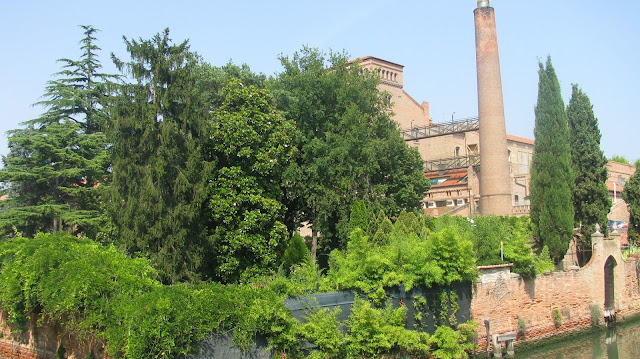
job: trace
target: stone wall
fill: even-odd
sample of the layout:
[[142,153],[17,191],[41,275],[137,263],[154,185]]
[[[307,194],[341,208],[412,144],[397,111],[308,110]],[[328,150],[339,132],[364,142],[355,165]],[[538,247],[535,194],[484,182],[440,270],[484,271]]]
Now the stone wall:
[[[593,235],[594,253],[589,263],[582,268],[575,266],[563,271],[539,275],[535,280],[524,280],[519,275],[511,273],[509,267],[501,266],[481,269],[481,274],[473,289],[471,308],[472,318],[481,325],[478,331],[478,343],[483,349],[488,345],[486,323],[489,327],[489,338],[496,334],[518,333],[516,343],[537,340],[564,333],[587,328],[592,325],[592,307],[598,307],[600,323],[604,323],[605,309],[605,264],[608,260],[616,263],[612,271],[613,283],[610,287],[614,291],[615,309],[611,312],[619,319],[629,315],[640,313],[640,296],[638,282],[637,260],[633,257],[623,261],[619,245],[619,236],[614,235],[608,240],[598,233]],[[553,316],[554,309],[561,313],[561,320],[558,326]],[[518,325],[520,319],[524,321],[526,329],[519,332]]]

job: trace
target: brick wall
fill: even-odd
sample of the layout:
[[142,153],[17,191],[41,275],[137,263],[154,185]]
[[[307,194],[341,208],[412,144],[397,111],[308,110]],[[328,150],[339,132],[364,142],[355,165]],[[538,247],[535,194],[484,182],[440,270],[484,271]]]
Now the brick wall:
[[[478,333],[479,343],[483,349],[487,346],[487,332],[483,322],[488,321],[491,335],[518,331],[518,322],[521,318],[527,326],[523,336],[519,334],[516,343],[537,340],[564,333],[591,327],[592,306],[598,306],[601,312],[600,323],[604,322],[605,281],[604,264],[611,256],[616,262],[614,273],[615,311],[617,318],[640,313],[640,296],[638,282],[637,261],[634,257],[623,261],[619,248],[619,238],[606,239],[594,236],[594,253],[590,262],[583,268],[572,267],[568,270],[540,275],[534,280],[524,280],[519,275],[511,273],[509,267],[481,270],[482,274],[473,288],[471,311],[473,320],[481,324]],[[556,326],[552,314],[554,309],[561,313],[562,319],[560,326]]]
[[0,358],[5,359],[52,359],[56,358],[56,353],[60,344],[65,350],[65,358],[79,358],[86,359],[92,352],[96,359],[100,359],[107,358],[103,343],[97,340],[90,335],[82,339],[72,333],[63,333],[58,326],[54,325],[38,323],[39,316],[31,320],[22,328],[13,327],[7,324],[7,313],[3,310],[0,314]]

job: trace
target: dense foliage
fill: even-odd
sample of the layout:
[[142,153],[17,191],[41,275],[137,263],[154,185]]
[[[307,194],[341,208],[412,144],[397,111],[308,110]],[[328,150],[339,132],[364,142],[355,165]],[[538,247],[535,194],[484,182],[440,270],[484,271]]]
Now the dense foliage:
[[[571,160],[575,177],[575,186],[573,194],[574,220],[576,226],[581,228],[587,239],[595,230],[595,224],[599,224],[604,234],[607,234],[607,216],[611,206],[611,202],[606,184],[608,173],[606,166],[607,161],[600,147],[601,134],[598,125],[598,121],[593,112],[593,108],[588,97],[578,86],[574,84],[571,98],[567,110],[567,114],[571,137],[570,143],[571,147]],[[588,245],[590,249],[590,241]]]
[[623,196],[629,208],[630,217],[629,221],[628,234],[630,242],[636,244],[640,243],[640,175],[640,171],[636,170],[636,171],[625,185]]
[[127,63],[114,57],[114,61],[120,70],[135,81],[130,84],[123,84],[112,104],[111,141],[113,145],[113,183],[109,205],[111,216],[116,227],[119,241],[128,253],[149,257],[165,282],[175,282],[188,279],[197,279],[203,262],[203,249],[207,236],[205,221],[208,181],[211,176],[213,163],[204,156],[208,126],[211,117],[206,99],[192,84],[196,82],[194,67],[198,67],[198,58],[190,52],[186,41],[176,45],[169,40],[169,33],[167,29],[163,34],[157,34],[150,40],[125,40],[131,59]]
[[253,75],[246,69],[227,65],[221,70],[203,64],[197,55],[189,50],[188,43],[173,44],[166,30],[149,40],[125,40],[131,56],[129,63],[113,58],[119,68],[135,82],[121,86],[119,96],[113,100],[111,132],[114,174],[109,206],[116,231],[116,242],[130,254],[148,257],[160,272],[163,282],[170,283],[203,279],[233,282],[276,268],[288,240],[286,228],[282,221],[285,210],[281,202],[283,195],[279,187],[283,170],[295,153],[291,138],[296,127],[277,113],[265,91],[252,86],[264,80]]
[[436,285],[447,285],[475,278],[475,260],[473,256],[472,243],[468,238],[458,233],[451,227],[433,233],[425,226],[425,222],[413,214],[404,213],[395,223],[390,233],[383,239],[381,244],[370,241],[370,237],[357,227],[351,234],[346,250],[333,250],[330,256],[329,268],[324,286],[327,290],[357,289],[370,294],[371,298],[379,300],[385,286],[403,284],[409,289],[415,285],[423,285],[429,287]]
[[[331,53],[327,56],[315,49],[305,47],[291,57],[280,57],[284,70],[272,84],[271,88],[279,106],[286,116],[297,123],[297,145],[300,150],[300,158],[288,168],[284,185],[287,192],[287,205],[296,209],[291,215],[293,222],[307,221],[312,227],[312,257],[316,258],[316,247],[327,255],[332,249],[345,248],[349,231],[348,224],[351,204],[357,200],[362,200],[373,209],[384,209],[389,215],[397,215],[403,210],[418,209],[429,185],[423,174],[422,160],[417,150],[406,145],[390,115],[390,103],[387,97],[376,89],[380,79],[373,74],[362,70],[357,62],[349,62],[345,54]],[[317,233],[322,233],[319,244]]]
[[163,285],[157,280],[157,273],[145,258],[130,259],[113,247],[103,246],[88,239],[65,235],[40,234],[33,238],[18,237],[0,242],[0,298],[8,314],[7,321],[13,328],[20,327],[27,317],[36,315],[43,321],[59,325],[63,335],[72,333],[82,337],[90,333],[106,343],[107,353],[114,358],[168,358],[187,354],[197,349],[197,344],[212,333],[233,333],[234,343],[243,349],[252,344],[256,334],[264,335],[272,348],[293,358],[303,357],[306,349],[303,340],[313,345],[310,358],[357,358],[392,354],[424,357],[431,351],[436,358],[445,358],[447,353],[456,353],[455,357],[466,357],[465,349],[470,349],[470,333],[475,327],[471,324],[460,325],[460,331],[438,330],[434,336],[405,329],[406,307],[393,308],[389,307],[375,308],[366,300],[356,299],[347,323],[337,321],[337,311],[312,310],[303,324],[294,319],[282,303],[286,293],[276,280],[269,284],[228,286],[215,283]]
[[61,71],[55,74],[56,79],[48,82],[41,102],[36,103],[47,110],[38,118],[24,122],[25,128],[8,131],[9,154],[3,158],[3,167],[0,171],[0,181],[8,184],[8,198],[0,202],[0,234],[11,235],[13,227],[31,236],[40,231],[64,231],[94,236],[104,224],[105,220],[101,206],[101,191],[109,181],[109,160],[106,152],[107,142],[103,131],[108,118],[106,104],[110,91],[110,81],[115,76],[101,73],[101,65],[97,56],[96,29],[90,26],[82,26],[85,37],[80,41],[82,53],[79,60],[59,59],[63,66]]
[[562,259],[566,252],[573,235],[574,213],[573,209],[572,194],[575,182],[571,160],[571,153],[569,129],[559,83],[549,56],[545,66],[540,62],[538,100],[535,110],[535,149],[531,170],[530,196],[531,200],[531,219],[534,226],[534,237],[541,246],[548,246],[551,256],[557,264]]

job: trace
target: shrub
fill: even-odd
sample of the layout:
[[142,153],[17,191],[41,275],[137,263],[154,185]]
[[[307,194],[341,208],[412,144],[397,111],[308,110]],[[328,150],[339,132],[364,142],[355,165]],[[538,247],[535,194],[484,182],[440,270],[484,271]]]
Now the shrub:
[[264,334],[272,347],[286,350],[298,346],[295,331],[295,321],[283,304],[283,296],[275,288],[250,285],[228,287],[215,283],[192,285],[163,286],[155,279],[156,273],[145,258],[131,259],[113,247],[105,247],[88,239],[65,235],[38,234],[32,239],[20,237],[0,241],[0,298],[12,324],[23,324],[26,317],[36,313],[54,323],[62,325],[63,332],[74,332],[81,337],[89,332],[106,341],[108,354],[113,357],[138,358],[157,358],[183,355],[195,349],[195,345],[214,331],[233,330],[235,344],[245,349],[257,334]]
[[356,298],[353,305],[352,312],[347,323],[346,358],[372,358],[379,357],[384,354],[401,354],[408,353],[412,355],[426,355],[429,349],[428,342],[428,334],[408,330],[404,328],[407,311],[407,307],[401,307],[394,309],[388,306],[382,309],[373,308],[369,302]]
[[592,326],[596,327],[600,325],[600,321],[602,317],[602,312],[599,305],[594,304],[590,306],[591,322]]
[[540,254],[536,257],[535,264],[535,269],[537,274],[541,274],[549,270],[553,271],[555,268],[553,262],[550,257],[548,247],[544,246]]
[[526,330],[526,323],[524,319],[519,317],[518,320],[517,328],[518,330],[518,334],[523,335],[525,334]]
[[433,350],[431,354],[434,358],[443,359],[454,359],[467,358],[468,355],[465,349],[471,349],[468,344],[464,342],[464,340],[458,331],[456,331],[446,326],[439,326],[434,333],[429,339],[429,343]]
[[282,267],[287,275],[291,272],[291,267],[296,265],[300,265],[311,262],[310,253],[303,239],[299,233],[295,233],[291,238],[289,242],[288,246],[284,253],[282,261]]
[[558,329],[561,326],[562,322],[562,317],[560,311],[557,309],[553,309],[552,312],[552,317],[555,325]]

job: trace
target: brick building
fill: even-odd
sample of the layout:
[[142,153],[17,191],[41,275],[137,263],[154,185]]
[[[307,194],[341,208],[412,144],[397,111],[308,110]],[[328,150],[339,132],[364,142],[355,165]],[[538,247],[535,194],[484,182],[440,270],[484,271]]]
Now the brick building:
[[[480,196],[479,175],[480,168],[479,161],[480,148],[478,118],[457,119],[446,123],[434,123],[429,116],[429,104],[425,101],[420,104],[403,90],[403,66],[371,56],[360,58],[362,67],[378,73],[381,78],[380,90],[385,91],[392,96],[394,119],[398,124],[407,144],[417,148],[425,162],[425,176],[430,180],[432,187],[423,201],[425,212],[433,216],[448,215],[459,215],[468,216],[479,215],[478,209]],[[517,216],[528,215],[530,210],[529,190],[530,178],[530,168],[535,144],[534,140],[507,134],[507,151],[512,209],[512,214]],[[628,223],[629,215],[627,207],[621,195],[624,185],[635,171],[634,166],[609,161],[607,165],[609,176],[607,183],[613,204],[609,218],[613,226],[623,227]]]

